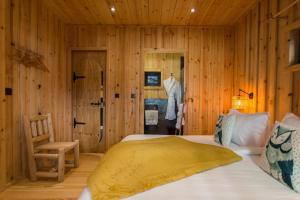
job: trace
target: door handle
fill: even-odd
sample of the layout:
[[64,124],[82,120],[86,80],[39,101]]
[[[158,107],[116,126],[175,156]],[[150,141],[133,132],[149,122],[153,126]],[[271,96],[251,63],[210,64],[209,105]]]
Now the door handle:
[[103,138],[104,132],[104,110],[105,104],[104,99],[105,98],[101,97],[99,102],[100,104],[100,127],[99,138],[99,142],[100,144]]
[[76,128],[76,125],[84,125],[87,123],[83,122],[79,122],[75,119],[77,118],[74,118],[73,123],[73,127]]
[[105,103],[102,99],[101,103],[100,101],[96,103],[92,102],[91,104],[90,102],[90,105],[95,106],[101,106],[99,107],[104,108],[105,107]]
[[101,105],[99,101],[97,103],[91,102],[93,103],[89,103],[93,106],[100,106]]

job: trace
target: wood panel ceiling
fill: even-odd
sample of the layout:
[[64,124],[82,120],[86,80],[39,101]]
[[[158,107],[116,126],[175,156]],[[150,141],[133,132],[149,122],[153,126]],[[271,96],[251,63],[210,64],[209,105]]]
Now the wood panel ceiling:
[[[126,25],[130,24],[135,25],[231,25],[235,23],[239,17],[245,13],[257,0],[43,0],[65,23],[72,24],[122,24]],[[110,9],[113,6],[117,10],[113,14]],[[191,13],[192,8],[196,8],[196,12]]]

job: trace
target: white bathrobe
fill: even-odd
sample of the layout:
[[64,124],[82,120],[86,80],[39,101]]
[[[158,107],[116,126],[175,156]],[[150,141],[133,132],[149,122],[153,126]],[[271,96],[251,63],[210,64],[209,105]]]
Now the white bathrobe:
[[169,77],[168,79],[164,80],[164,87],[167,93],[168,97],[168,101],[166,114],[165,119],[169,120],[173,120],[176,119],[175,104],[176,101],[178,109],[181,102],[181,90],[180,83],[177,81],[176,81],[174,77]]
[[181,126],[184,125],[184,120],[183,115],[185,112],[185,108],[183,103],[181,103],[178,109],[177,118],[176,128],[179,129],[181,129]]

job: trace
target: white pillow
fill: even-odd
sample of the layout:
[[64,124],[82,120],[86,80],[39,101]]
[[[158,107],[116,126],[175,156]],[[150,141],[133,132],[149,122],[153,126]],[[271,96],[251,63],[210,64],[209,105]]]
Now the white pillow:
[[234,115],[226,115],[228,116],[221,114],[223,115],[220,115],[216,124],[215,135],[215,141],[219,143],[224,146],[229,146],[230,142],[231,142],[233,130],[235,122],[236,116]]
[[265,134],[267,134],[268,124],[268,113],[243,114],[235,110],[234,110],[229,113],[236,116],[235,124],[233,129],[232,138],[232,142],[233,142],[241,146],[263,146],[264,144],[265,138]]
[[282,121],[285,124],[289,126],[290,126],[300,129],[300,117],[299,117],[292,113],[287,113],[284,117]]

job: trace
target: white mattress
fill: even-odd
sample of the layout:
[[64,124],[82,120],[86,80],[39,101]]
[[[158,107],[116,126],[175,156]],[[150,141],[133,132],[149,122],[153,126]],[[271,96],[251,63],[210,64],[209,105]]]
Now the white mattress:
[[[256,151],[260,151],[260,149],[241,147],[235,145],[231,145],[230,148],[243,157],[242,161],[193,175],[178,181],[163,185],[141,193],[140,193],[125,199],[132,200],[163,200],[168,199],[183,200],[197,200],[201,199],[206,200],[253,200],[257,199],[266,200],[300,200],[300,195],[277,181],[261,170],[256,164],[259,158]],[[181,136],[181,137],[190,141],[217,145],[211,136]],[[164,137],[166,136],[140,135],[132,135],[125,138],[123,141],[135,140],[139,140],[160,137]],[[88,187],[86,187],[79,198],[81,200],[91,200],[91,196]]]

